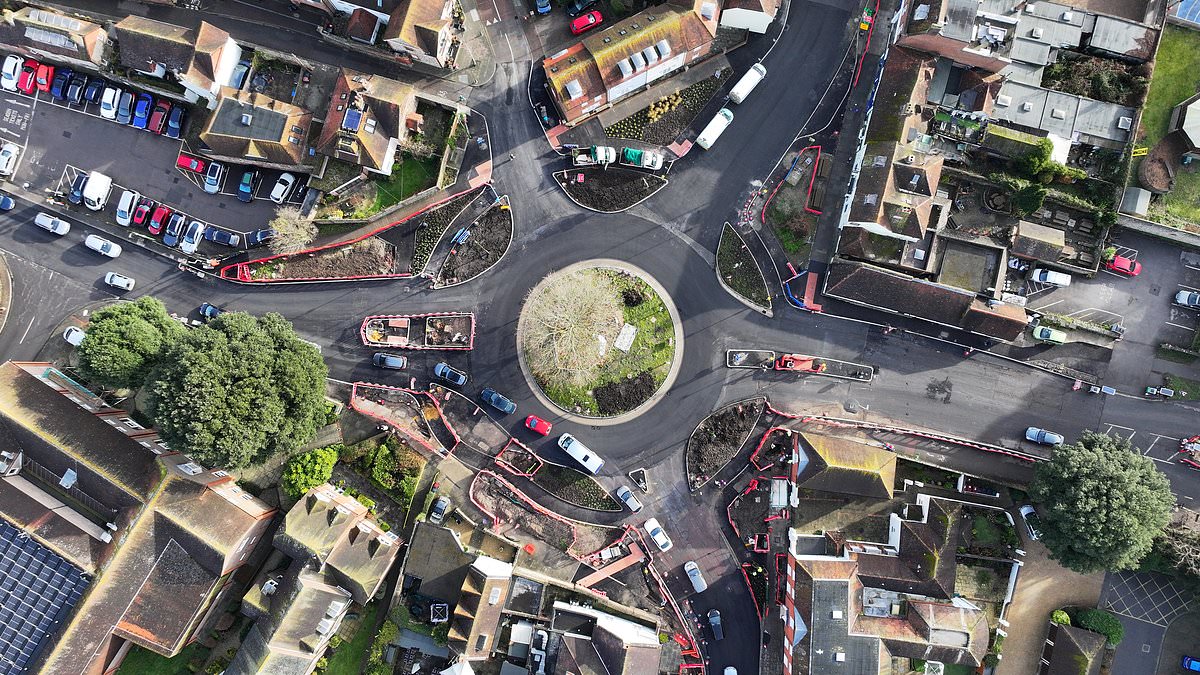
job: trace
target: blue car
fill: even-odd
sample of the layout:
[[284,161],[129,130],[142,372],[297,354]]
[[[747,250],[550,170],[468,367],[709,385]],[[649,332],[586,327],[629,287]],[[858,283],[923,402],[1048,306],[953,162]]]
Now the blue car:
[[15,200],[7,195],[0,195],[0,211],[8,211],[12,210],[15,206]]
[[51,84],[50,93],[55,99],[62,101],[66,99],[68,85],[74,74],[71,69],[64,67],[57,68],[57,70]]
[[123,92],[120,97],[117,108],[115,120],[120,124],[129,124],[132,120],[135,97],[132,92]]
[[73,180],[70,191],[68,194],[68,201],[73,204],[78,205],[82,203],[84,190],[88,179],[88,174],[81,172],[76,174]]
[[253,247],[261,245],[275,235],[275,231],[272,229],[258,229],[249,233],[246,238],[248,247]]
[[433,372],[435,376],[455,386],[461,386],[465,385],[468,379],[467,375],[463,372],[451,367],[447,363],[441,362],[434,366]]
[[147,128],[150,111],[153,105],[153,97],[145,92],[138,95],[131,124],[135,128],[144,130]]
[[550,0],[536,0],[536,7],[538,14],[542,14],[542,15],[550,13],[552,8],[551,5]]
[[480,396],[482,400],[497,410],[505,414],[513,414],[516,410],[516,405],[510,400],[489,387],[482,390]]
[[1181,665],[1184,669],[1190,672],[1200,672],[1200,659],[1189,656],[1183,656],[1182,658]]
[[168,118],[165,134],[171,138],[180,138],[186,114],[184,109],[181,105],[177,105],[172,108]]
[[170,247],[174,247],[178,245],[186,219],[184,215],[180,213],[174,213],[171,217],[167,225],[164,230],[163,241],[164,245]]

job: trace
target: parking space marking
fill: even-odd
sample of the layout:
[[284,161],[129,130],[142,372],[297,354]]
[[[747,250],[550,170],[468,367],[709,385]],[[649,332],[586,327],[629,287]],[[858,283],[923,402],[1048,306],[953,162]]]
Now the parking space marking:
[[1193,332],[1197,329],[1185,326],[1169,322],[1163,322],[1167,325]]
[[1067,315],[1074,318],[1090,321],[1093,316],[1098,315],[1112,317],[1116,319],[1115,323],[1121,323],[1123,320],[1123,315],[1103,309],[1089,307],[1084,309],[1078,310]]
[[1034,308],[1034,311],[1038,312],[1042,312],[1047,311],[1051,307],[1064,301],[1062,299],[1057,301],[1053,302],[1043,306]]
[[1177,284],[1178,287],[1184,289],[1191,291],[1200,292],[1200,288],[1191,287],[1184,284]]

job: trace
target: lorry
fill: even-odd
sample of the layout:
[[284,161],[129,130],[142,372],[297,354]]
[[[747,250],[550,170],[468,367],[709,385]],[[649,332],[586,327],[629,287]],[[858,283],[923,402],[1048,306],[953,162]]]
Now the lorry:
[[360,329],[360,337],[366,346],[400,349],[451,350],[472,350],[475,331],[475,319],[472,313],[439,313],[404,315],[382,315],[366,317]]
[[664,158],[661,153],[649,150],[643,150],[626,147],[622,149],[620,160],[620,164],[655,171],[661,169],[664,163]]
[[729,97],[732,102],[736,104],[740,104],[745,100],[761,81],[765,77],[766,71],[765,67],[760,64],[754,64],[739,80],[730,92]]
[[728,126],[732,123],[734,116],[732,112],[726,108],[721,108],[718,112],[700,134],[697,139],[696,144],[707,151],[718,139]]
[[572,150],[572,161],[574,166],[593,166],[598,165],[605,166],[612,163],[617,160],[615,148],[608,146],[591,146],[590,148],[582,149],[577,148]]

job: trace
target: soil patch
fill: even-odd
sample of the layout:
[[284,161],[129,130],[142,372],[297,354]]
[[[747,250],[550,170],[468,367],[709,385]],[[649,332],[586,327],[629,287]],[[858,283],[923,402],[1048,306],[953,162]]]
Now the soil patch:
[[737,294],[752,304],[769,309],[770,300],[766,284],[756,261],[748,248],[740,236],[729,223],[725,223],[722,233],[716,257],[717,270],[726,284]]
[[676,138],[690,127],[693,121],[732,73],[731,69],[724,67],[716,77],[706,78],[668,96],[662,97],[653,104],[614,124],[603,131],[609,136],[641,141],[663,146],[671,145]]
[[545,543],[576,558],[582,558],[595,552],[620,538],[620,529],[593,525],[572,521],[535,510],[529,506],[530,498],[489,472],[483,472],[470,484],[470,497],[485,509],[491,515],[499,520],[501,533]]
[[580,167],[554,174],[558,183],[570,197],[583,206],[605,213],[617,213],[628,209],[665,187],[668,182],[664,177],[635,170],[616,167]]
[[415,244],[411,268],[415,275],[422,272],[438,242],[459,214],[475,199],[483,192],[486,186],[481,186],[430,210],[408,219],[419,223],[415,235]]
[[532,482],[563,501],[582,508],[603,511],[620,511],[622,507],[596,480],[584,473],[572,468],[547,462],[531,477]]
[[652,375],[647,372],[642,372],[623,380],[609,383],[597,388],[594,392],[594,397],[601,415],[614,415],[627,410],[631,410],[650,398],[657,388]]
[[702,485],[725,466],[738,452],[749,436],[765,407],[765,398],[754,398],[732,403],[716,411],[699,424],[688,439],[686,453],[687,477],[692,490]]
[[1174,185],[1174,176],[1179,169],[1178,164],[1178,159],[1186,148],[1180,132],[1175,132],[1167,135],[1156,145],[1140,163],[1138,167],[1138,179],[1141,186],[1150,191],[1157,194],[1163,194],[1170,191]]
[[333,278],[355,276],[387,275],[395,273],[395,249],[388,243],[374,236],[348,245],[316,252],[301,254],[255,266],[252,272],[252,278],[302,279],[307,278]]
[[513,233],[513,222],[512,213],[507,203],[497,203],[467,227],[469,234],[467,240],[453,248],[443,264],[439,273],[436,285],[444,285],[464,282],[481,274],[497,263],[506,252],[511,241]]

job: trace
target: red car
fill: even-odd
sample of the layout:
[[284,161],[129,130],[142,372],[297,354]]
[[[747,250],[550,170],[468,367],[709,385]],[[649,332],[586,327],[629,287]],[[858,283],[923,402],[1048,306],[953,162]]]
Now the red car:
[[147,229],[153,235],[159,235],[172,213],[170,209],[160,204],[154,211]]
[[525,426],[529,429],[542,436],[546,436],[551,432],[552,424],[534,415],[529,415],[525,421]]
[[133,214],[132,221],[134,225],[141,226],[146,224],[151,210],[155,203],[147,198],[142,198],[139,202]]
[[40,65],[35,59],[27,58],[24,62],[18,80],[18,90],[27,95],[32,95],[36,88],[36,76]]
[[163,134],[167,120],[172,108],[172,104],[164,99],[158,99],[149,119],[147,129],[157,134]]
[[42,63],[38,66],[36,74],[36,87],[39,92],[49,92],[53,82],[55,74],[55,70],[54,66]]
[[206,165],[205,161],[198,158],[192,157],[186,155],[180,154],[177,159],[176,165],[180,168],[198,173],[203,173],[205,169]]
[[572,34],[578,35],[590,30],[599,25],[603,22],[603,17],[599,11],[591,11],[572,20],[570,27]]
[[1106,269],[1113,272],[1131,277],[1139,275],[1142,270],[1142,266],[1140,262],[1123,256],[1115,256],[1112,260],[1106,263]]

